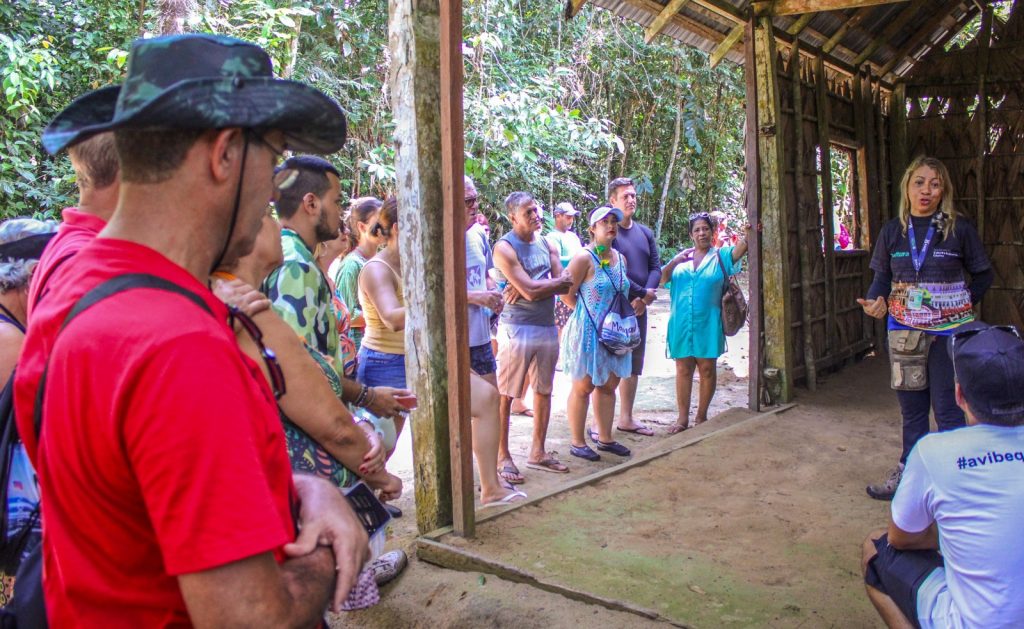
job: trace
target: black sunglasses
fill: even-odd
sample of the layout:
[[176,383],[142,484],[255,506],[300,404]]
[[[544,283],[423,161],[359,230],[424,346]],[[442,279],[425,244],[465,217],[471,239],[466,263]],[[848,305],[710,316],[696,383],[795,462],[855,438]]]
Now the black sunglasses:
[[265,147],[269,150],[279,159],[283,160],[285,157],[284,153],[288,150],[287,144],[284,145],[279,149],[271,144],[261,133],[253,129],[245,129],[244,133],[249,140],[261,145]]
[[962,346],[967,340],[980,334],[994,330],[999,330],[1013,335],[1019,339],[1022,339],[1021,334],[1015,326],[1011,325],[996,325],[983,328],[979,328],[954,332],[950,335],[950,358],[953,364],[955,380],[959,380],[956,371],[956,348],[958,343]]
[[250,317],[234,306],[228,306],[231,328],[237,320],[257,346],[268,372],[271,382],[271,386],[275,399],[279,400],[286,392],[285,376],[272,349],[266,347],[262,340],[263,335],[260,329]]

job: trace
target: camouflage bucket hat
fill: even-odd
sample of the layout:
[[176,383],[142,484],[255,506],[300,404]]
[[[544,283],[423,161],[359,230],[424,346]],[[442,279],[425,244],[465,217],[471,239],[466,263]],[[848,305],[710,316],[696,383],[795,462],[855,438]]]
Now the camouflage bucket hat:
[[257,45],[227,37],[200,33],[135,40],[130,54],[126,80],[122,86],[110,86],[85,94],[56,116],[43,132],[42,141],[47,151],[53,153],[101,132],[127,128],[206,129],[241,127],[283,131],[290,150],[328,155],[341,148],[346,138],[346,119],[338,104],[324,93],[300,82],[274,78],[270,57]]

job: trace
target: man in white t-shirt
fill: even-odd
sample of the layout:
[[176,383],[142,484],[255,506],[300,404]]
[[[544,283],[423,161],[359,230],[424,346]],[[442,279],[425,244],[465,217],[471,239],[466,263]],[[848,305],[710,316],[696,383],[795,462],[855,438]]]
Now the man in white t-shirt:
[[[553,210],[554,228],[545,236],[558,250],[562,267],[567,268],[570,261],[583,247],[581,240],[572,229],[575,218],[579,212],[568,202],[559,202]],[[561,300],[555,299],[555,319],[559,332],[559,341],[561,338],[561,332],[572,311]]]
[[902,479],[892,503],[892,520],[887,530],[876,531],[864,542],[863,565],[868,596],[889,627],[1024,627],[1024,543],[1020,543],[1024,522],[1024,344],[1017,330],[1009,326],[991,327],[983,323],[970,323],[954,331],[950,345],[956,381],[956,400],[967,416],[967,427],[923,437],[909,454]]

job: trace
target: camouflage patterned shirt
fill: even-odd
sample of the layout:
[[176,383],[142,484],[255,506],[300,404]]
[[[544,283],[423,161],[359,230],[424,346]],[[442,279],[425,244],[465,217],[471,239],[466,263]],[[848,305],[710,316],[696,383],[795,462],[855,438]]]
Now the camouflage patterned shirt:
[[320,270],[311,251],[295,231],[284,227],[282,231],[282,243],[284,263],[273,271],[264,282],[264,292],[272,302],[273,308],[296,332],[307,344],[329,358],[336,372],[343,376],[344,365],[332,301],[332,292],[327,279]]

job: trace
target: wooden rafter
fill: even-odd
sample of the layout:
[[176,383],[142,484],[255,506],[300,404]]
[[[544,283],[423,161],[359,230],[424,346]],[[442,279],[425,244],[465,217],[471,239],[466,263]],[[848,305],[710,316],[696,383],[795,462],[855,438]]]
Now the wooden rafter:
[[736,23],[746,23],[747,15],[743,12],[741,12],[725,0],[690,0],[696,5],[704,9],[709,12]]
[[916,34],[899,49],[891,60],[880,69],[878,74],[883,77],[898,64],[903,62],[929,38],[934,35],[936,31],[962,3],[963,0],[948,0],[940,9],[936,11],[932,18],[918,30]]
[[786,29],[786,32],[791,35],[796,36],[812,21],[815,15],[814,13],[807,13],[802,15],[792,24]]
[[645,30],[645,42],[649,44],[657,37],[674,16],[678,13],[689,0],[670,0],[666,6],[660,12],[651,24]]
[[857,8],[908,1],[909,0],[763,0],[753,2],[754,13],[758,16],[775,16],[790,15]]
[[858,9],[851,18],[845,21],[828,40],[822,46],[822,51],[826,53],[830,52],[835,48],[850,29],[858,27],[868,16],[875,8],[875,6],[869,6]]
[[746,29],[746,25],[742,23],[736,25],[726,38],[722,42],[712,53],[710,59],[710,67],[714,68],[736,45],[742,38]]
[[926,4],[934,0],[914,0],[910,5],[902,9],[898,15],[889,23],[879,36],[873,39],[857,57],[854,61],[854,65],[858,66],[866,60],[882,45],[890,41],[894,35],[900,31],[920,10]]
[[567,0],[565,10],[565,19],[571,19],[576,16],[585,4],[586,4],[587,0]]
[[[727,35],[705,25],[682,14],[677,13],[671,17],[670,23],[695,34],[703,38],[716,44],[720,43]],[[643,11],[653,15],[658,15],[665,7],[654,0],[622,0],[624,4]]]

